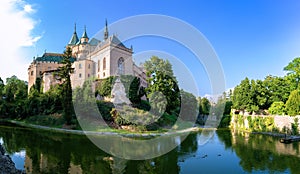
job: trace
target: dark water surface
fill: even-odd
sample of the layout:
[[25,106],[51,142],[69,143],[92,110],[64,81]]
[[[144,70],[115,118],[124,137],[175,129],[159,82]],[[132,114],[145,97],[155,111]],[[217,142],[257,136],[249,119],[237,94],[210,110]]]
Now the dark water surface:
[[300,162],[299,143],[287,144],[280,143],[278,138],[262,135],[239,133],[228,130],[219,130],[214,132],[214,136],[204,145],[200,145],[199,138],[201,133],[192,133],[175,149],[164,155],[153,159],[145,160],[127,160],[116,158],[99,149],[84,136],[66,134],[42,131],[41,130],[20,128],[9,126],[0,126],[0,143],[3,144],[8,153],[16,164],[16,168],[25,170],[28,173],[75,173],[73,174],[82,173],[98,173],[102,174],[111,173],[117,174],[122,173],[134,174],[135,173],[158,173],[164,174],[169,173],[173,174],[180,173],[281,173],[300,173]]

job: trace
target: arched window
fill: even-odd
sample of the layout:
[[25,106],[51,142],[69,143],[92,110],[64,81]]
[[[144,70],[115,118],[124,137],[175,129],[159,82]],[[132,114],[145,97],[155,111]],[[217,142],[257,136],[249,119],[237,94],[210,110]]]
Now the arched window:
[[120,57],[122,58],[119,58],[118,63],[118,74],[122,75],[123,74],[125,73],[124,64],[124,58]]
[[98,72],[100,72],[100,60],[98,60]]
[[103,61],[103,70],[107,69],[106,68],[106,58],[104,58]]

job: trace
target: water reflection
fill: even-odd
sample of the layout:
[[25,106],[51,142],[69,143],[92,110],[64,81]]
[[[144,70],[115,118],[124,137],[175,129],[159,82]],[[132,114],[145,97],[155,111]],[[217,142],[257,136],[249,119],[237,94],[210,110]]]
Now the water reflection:
[[220,140],[224,143],[226,148],[232,148],[232,149],[240,159],[239,163],[243,170],[247,172],[252,172],[264,171],[268,173],[288,172],[289,173],[299,173],[300,169],[299,163],[300,161],[299,154],[300,144],[296,142],[292,144],[284,144],[279,142],[279,138],[268,136],[256,134],[251,134],[243,132],[225,131],[217,131],[218,136]]
[[[128,160],[116,158],[100,150],[84,136],[68,135],[57,133],[52,133],[36,130],[8,127],[0,127],[0,139],[2,139],[6,149],[20,169],[23,165],[27,173],[111,173],[115,174],[128,173],[170,173],[174,174],[179,173],[246,173],[244,172],[259,173],[263,172],[270,173],[286,172],[291,173],[298,173],[300,170],[299,161],[300,163],[299,143],[289,144],[288,145],[280,143],[277,138],[262,135],[258,135],[235,132],[228,130],[223,130],[215,131],[214,135],[205,145],[201,145],[200,139],[200,133],[194,133],[189,135],[177,148],[162,156],[147,160]],[[177,136],[169,143],[180,142],[180,136]],[[164,142],[158,145],[155,149],[164,148]]]

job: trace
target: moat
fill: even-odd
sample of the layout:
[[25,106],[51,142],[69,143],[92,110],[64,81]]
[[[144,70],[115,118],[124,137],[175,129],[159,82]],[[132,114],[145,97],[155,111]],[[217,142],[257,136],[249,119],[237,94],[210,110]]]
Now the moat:
[[[300,164],[300,148],[299,143],[283,144],[279,142],[279,138],[264,135],[241,133],[235,132],[227,129],[214,131],[213,137],[204,145],[200,145],[200,136],[201,132],[196,133],[192,133],[175,149],[164,155],[153,159],[145,160],[127,160],[115,158],[96,147],[89,139],[84,136],[43,131],[35,129],[22,128],[2,125],[0,128],[0,142],[4,147],[15,163],[17,168],[24,170],[28,173],[131,173],[225,173],[298,173],[300,170],[299,162]],[[174,139],[179,138],[174,135]]]

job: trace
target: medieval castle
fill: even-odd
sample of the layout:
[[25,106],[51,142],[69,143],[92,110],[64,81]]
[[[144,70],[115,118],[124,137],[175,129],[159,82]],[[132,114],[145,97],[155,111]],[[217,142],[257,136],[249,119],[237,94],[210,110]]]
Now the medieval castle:
[[[106,21],[103,40],[99,40],[95,38],[89,39],[89,38],[85,27],[81,37],[79,40],[76,30],[76,23],[75,26],[74,32],[69,42],[66,46],[71,48],[73,57],[72,62],[73,62],[72,66],[75,72],[71,74],[71,78],[72,88],[81,87],[85,81],[91,77],[95,77],[98,79],[103,79],[111,76],[122,75],[132,75],[140,78],[142,87],[147,85],[146,79],[146,75],[143,68],[136,65],[132,60],[133,49],[127,47],[120,41],[116,35],[109,35],[107,23]],[[43,56],[34,58],[33,62],[29,65],[28,72],[28,91],[35,83],[37,78],[41,78],[43,91],[45,92],[50,89],[50,87],[60,82],[54,78],[53,72],[63,65],[61,62],[63,58],[63,54],[57,53],[44,53]]]

